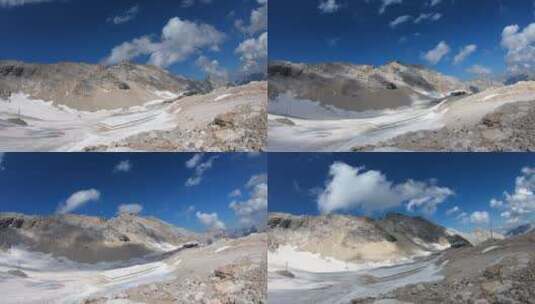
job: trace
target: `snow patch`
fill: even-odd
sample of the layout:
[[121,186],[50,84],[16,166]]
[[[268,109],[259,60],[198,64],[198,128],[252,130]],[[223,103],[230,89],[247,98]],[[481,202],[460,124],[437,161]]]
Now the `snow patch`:
[[215,253],[219,253],[224,251],[232,247],[230,246],[223,246],[219,248],[214,251]]
[[494,245],[496,246],[492,246],[488,247],[481,251],[482,254],[484,254],[496,249],[500,248],[502,246]]
[[234,94],[225,94],[218,96],[213,100],[216,102],[220,101],[229,97],[233,95]]

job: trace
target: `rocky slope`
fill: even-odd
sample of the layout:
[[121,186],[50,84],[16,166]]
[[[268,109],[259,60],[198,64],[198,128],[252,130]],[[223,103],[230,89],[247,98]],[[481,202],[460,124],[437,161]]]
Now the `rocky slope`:
[[155,66],[126,63],[109,66],[67,62],[54,64],[38,64],[13,61],[0,61],[0,98],[7,99],[11,94],[24,93],[35,99],[50,101],[78,110],[95,111],[105,109],[114,109],[139,105],[162,97],[157,92],[170,92],[176,94],[192,94],[202,92],[208,89],[206,84],[190,80],[180,76],[173,75]]
[[503,303],[519,304],[534,303],[535,293],[533,287],[535,280],[535,233],[528,234],[502,240],[489,241],[474,247],[468,247],[448,250],[438,261],[442,268],[443,279],[436,282],[428,283],[410,284],[376,297],[355,298],[351,304],[396,303],[430,303],[453,303],[457,304],[480,303],[494,304]]
[[376,67],[368,65],[358,65],[346,63],[332,63],[310,64],[294,63],[282,61],[274,61],[269,64],[269,79],[270,83],[269,92],[270,100],[275,100],[280,94],[289,93],[297,98],[319,102],[324,106],[333,106],[339,109],[354,111],[379,110],[407,106],[418,100],[426,100],[442,98],[451,95],[470,93],[480,89],[474,86],[467,85],[452,77],[446,76],[421,66],[404,64],[399,62],[392,62],[380,67]]
[[4,213],[0,215],[0,249],[8,249],[13,246],[25,247],[32,251],[52,254],[57,257],[65,257],[76,262],[93,263],[108,261],[120,261],[155,253],[169,251],[182,245],[199,240],[199,236],[191,232],[173,226],[154,218],[144,218],[126,214],[107,220],[102,218],[73,215],[57,215],[48,217],[32,216],[18,214]]
[[514,85],[492,89],[451,102],[442,106],[443,114],[437,122],[438,127],[431,130],[425,130],[409,132],[372,145],[354,146],[353,151],[381,150],[390,149],[409,151],[498,151],[535,151],[535,140],[533,126],[535,119],[535,82],[530,82],[520,82]]
[[516,227],[507,231],[505,235],[508,237],[511,237],[525,234],[533,232],[535,232],[535,227],[533,224],[529,223],[528,223]]
[[436,225],[420,217],[411,217],[397,213],[388,214],[384,218],[376,220],[370,218],[345,215],[308,216],[296,216],[287,214],[273,213],[269,216],[268,226],[269,230],[269,247],[271,251],[276,251],[279,246],[286,245],[292,246],[299,250],[337,259],[342,261],[358,263],[390,261],[398,260],[427,252],[432,252],[451,247],[460,247],[469,245],[468,241],[459,236],[448,233],[445,228]]
[[169,281],[144,284],[105,296],[94,296],[85,300],[83,304],[126,303],[194,304],[260,304],[267,303],[267,294],[266,233],[252,234],[238,239],[228,240],[222,239],[210,245],[177,252],[174,258],[181,261],[180,266],[174,272],[176,278]]

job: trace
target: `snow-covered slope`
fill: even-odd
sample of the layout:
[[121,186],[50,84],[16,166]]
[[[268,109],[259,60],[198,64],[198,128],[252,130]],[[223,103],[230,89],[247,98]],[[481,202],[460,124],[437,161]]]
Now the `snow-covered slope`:
[[295,216],[287,214],[272,213],[269,218],[269,252],[268,256],[270,267],[279,269],[290,268],[304,269],[308,271],[324,271],[328,269],[332,271],[354,270],[375,265],[395,264],[409,259],[415,256],[427,255],[454,246],[464,246],[470,244],[460,236],[448,234],[445,229],[419,217],[410,217],[399,214],[390,214],[382,219],[376,220],[364,217],[357,217],[344,215],[310,216]]
[[183,229],[179,229],[154,218],[145,218],[124,214],[108,220],[100,218],[75,215],[57,215],[49,217],[39,217],[7,213],[0,215],[0,249],[8,249],[15,246],[26,248],[32,251],[50,254],[56,257],[65,257],[77,262],[90,263],[121,261],[176,249],[185,244],[198,240],[198,235]]
[[[270,96],[270,102],[281,102],[278,97],[283,94],[289,94],[300,100],[308,100],[319,103],[323,107],[331,107],[348,111],[362,111],[392,109],[407,106],[417,103],[444,98],[453,94],[461,94],[471,92],[470,87],[456,79],[416,65],[408,65],[397,62],[392,62],[380,67],[342,63],[305,64],[277,61],[269,64]],[[282,114],[279,109],[273,108],[274,114]]]

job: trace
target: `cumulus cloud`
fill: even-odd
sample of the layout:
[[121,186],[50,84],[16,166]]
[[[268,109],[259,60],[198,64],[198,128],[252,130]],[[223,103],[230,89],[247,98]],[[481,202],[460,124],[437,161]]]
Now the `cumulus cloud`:
[[502,47],[506,49],[507,52],[506,57],[506,64],[507,62],[509,72],[514,73],[529,72],[533,72],[535,65],[535,23],[531,23],[531,24],[522,29],[517,25],[509,25],[503,29],[501,43]]
[[115,165],[113,172],[130,172],[133,166],[131,162],[128,160],[125,160],[121,161]]
[[445,56],[450,52],[450,48],[446,42],[445,41],[441,41],[436,47],[424,54],[424,59],[431,64],[434,65],[438,64],[442,59]]
[[458,64],[462,62],[469,56],[477,50],[477,46],[475,44],[471,44],[462,48],[459,52],[454,58],[454,64]]
[[242,227],[255,227],[259,230],[264,230],[266,223],[268,200],[268,195],[267,174],[259,174],[251,177],[245,186],[245,187],[249,192],[249,199],[244,201],[234,201],[229,204],[229,208],[231,208],[239,219],[239,222]]
[[203,153],[195,153],[187,162],[186,160],[185,166],[190,169],[192,169],[196,167],[201,161],[204,155]]
[[404,1],[402,0],[381,0],[381,5],[379,10],[379,14],[383,14],[389,6],[396,4],[400,4]]
[[113,17],[108,18],[108,22],[116,24],[121,24],[126,23],[134,19],[138,14],[140,10],[139,5],[135,5],[127,10],[121,14]]
[[200,184],[204,176],[205,172],[209,170],[213,166],[213,161],[220,157],[217,155],[211,156],[204,160],[204,154],[196,154],[189,160],[185,164],[187,168],[195,170],[192,176],[188,178],[186,182],[185,181],[185,186],[190,187],[196,186]]
[[268,10],[267,1],[260,0],[256,2],[262,6],[252,10],[249,19],[249,23],[247,24],[241,19],[236,20],[234,24],[240,31],[249,35],[253,35],[260,32],[267,30],[268,24]]
[[488,224],[490,220],[488,212],[484,211],[474,211],[470,216],[470,221],[471,223],[479,225],[484,224]]
[[499,200],[492,198],[494,199],[491,199],[490,203],[490,207],[493,208],[499,208],[503,207],[503,201]]
[[319,194],[317,200],[319,210],[323,214],[331,213],[335,211],[342,210],[362,209],[367,212],[372,212],[400,206],[404,203],[407,210],[412,211],[421,211],[425,213],[431,213],[435,212],[438,205],[455,193],[448,188],[437,186],[433,180],[429,182],[425,182],[409,180],[404,183],[395,184],[387,180],[386,176],[379,171],[371,170],[366,171],[361,167],[353,167],[341,162],[335,162],[330,166],[329,173],[329,178],[325,186]]
[[119,206],[117,212],[119,215],[124,214],[130,214],[135,215],[139,214],[143,210],[143,206],[139,204],[122,204],[120,205]]
[[437,13],[421,13],[414,21],[414,23],[418,23],[417,24],[427,20],[432,21],[437,21],[441,19],[442,15],[443,14]]
[[318,7],[321,13],[327,14],[331,14],[336,12],[340,9],[340,5],[335,1],[337,0],[321,0]]
[[14,7],[21,6],[29,4],[36,4],[38,3],[51,2],[55,0],[0,0],[0,7]]
[[229,197],[233,198],[242,196],[241,190],[240,189],[237,189],[233,190],[233,191],[229,193]]
[[77,209],[90,202],[99,200],[101,194],[98,190],[94,189],[90,189],[86,190],[82,190],[74,193],[65,201],[59,204],[57,208],[56,213],[60,214],[64,214],[69,213]]
[[204,4],[208,4],[212,3],[213,0],[182,0],[181,3],[181,7],[186,8],[194,6],[197,3]]
[[241,71],[246,74],[261,73],[265,73],[267,64],[268,44],[268,33],[264,31],[259,37],[255,38],[249,38],[244,41],[235,49],[235,53],[240,56],[241,66]]
[[441,3],[443,1],[441,0],[430,0],[429,2],[429,6],[431,6],[432,7],[437,5]]
[[217,213],[203,213],[197,210],[196,215],[198,220],[205,226],[210,230],[224,230],[226,229],[226,225],[221,220],[220,221]]
[[472,74],[479,76],[483,76],[490,75],[492,72],[493,71],[489,68],[479,65],[476,64],[467,69],[466,71]]
[[450,216],[457,213],[461,211],[459,207],[457,206],[455,206],[451,208],[446,211],[446,215],[449,216]]
[[196,65],[201,68],[202,71],[204,72],[213,79],[218,79],[224,81],[228,80],[229,76],[227,70],[221,67],[219,61],[215,60],[211,60],[205,56],[201,55],[196,61]]
[[506,219],[508,223],[516,223],[535,213],[535,168],[528,167],[524,167],[521,171],[522,174],[515,179],[515,187],[513,193],[504,192],[503,208],[506,210],[501,213],[502,217]]
[[219,31],[212,26],[207,24],[193,22],[175,17],[170,19],[162,30],[161,37],[155,41],[149,36],[143,36],[121,44],[113,48],[110,55],[103,61],[107,64],[113,64],[134,59],[140,56],[149,56],[148,63],[161,67],[167,67],[175,63],[183,61],[195,54],[206,48],[216,51],[219,50],[219,45],[225,40],[225,34]]
[[407,22],[412,19],[412,16],[408,15],[404,15],[398,17],[389,23],[389,25],[391,28],[395,28],[400,25]]

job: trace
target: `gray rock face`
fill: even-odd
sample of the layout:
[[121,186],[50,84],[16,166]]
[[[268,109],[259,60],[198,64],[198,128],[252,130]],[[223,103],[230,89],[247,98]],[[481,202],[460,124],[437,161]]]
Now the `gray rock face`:
[[300,99],[305,99],[319,102],[323,105],[334,106],[341,109],[354,111],[377,110],[407,106],[413,102],[414,98],[429,99],[429,95],[446,95],[453,91],[470,92],[470,88],[458,80],[427,69],[421,66],[403,64],[396,61],[380,67],[375,67],[368,65],[357,65],[346,63],[303,64],[279,61],[269,63],[269,97],[274,100],[280,94],[289,93]]
[[506,236],[510,237],[515,236],[526,234],[531,232],[535,231],[535,227],[533,224],[527,223],[529,224],[524,224],[516,227],[506,232]]
[[272,251],[282,245],[290,245],[302,250],[333,257],[346,261],[364,261],[407,257],[422,251],[435,251],[440,247],[453,246],[457,247],[470,246],[470,243],[460,236],[448,233],[445,228],[432,223],[420,217],[412,217],[395,213],[388,214],[384,218],[376,220],[370,218],[345,215],[303,216],[297,216],[279,213],[271,213],[268,221],[269,233],[269,247]]
[[157,99],[162,99],[155,92],[160,91],[168,91],[176,94],[191,92],[202,92],[206,89],[199,82],[193,81],[180,76],[173,75],[164,70],[153,66],[130,63],[123,63],[111,66],[76,63],[37,64],[14,61],[0,61],[0,98],[4,99],[15,93],[25,93],[34,98],[66,105],[75,109],[93,111],[103,109],[113,109],[138,105]]
[[12,246],[25,246],[35,251],[66,257],[74,261],[89,263],[93,263],[105,261],[118,261],[141,256],[154,252],[158,252],[158,245],[165,244],[177,246],[198,239],[195,234],[168,224],[154,218],[146,218],[130,215],[124,215],[108,220],[100,218],[74,215],[58,215],[47,217],[41,217],[7,213],[0,215],[0,248],[6,249]]

